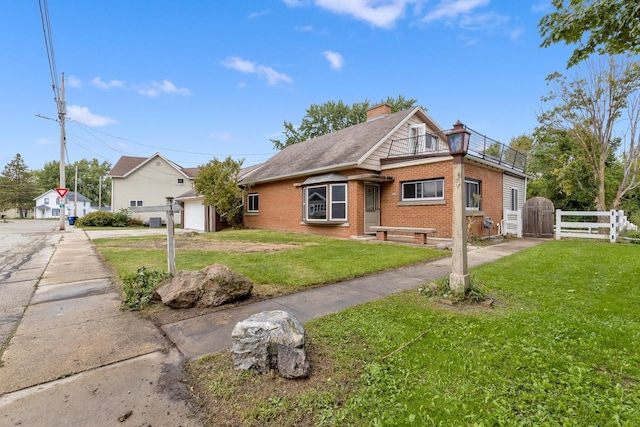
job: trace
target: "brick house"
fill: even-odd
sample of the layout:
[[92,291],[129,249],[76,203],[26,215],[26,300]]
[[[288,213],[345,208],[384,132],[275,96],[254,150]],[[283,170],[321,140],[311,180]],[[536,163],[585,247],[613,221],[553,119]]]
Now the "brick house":
[[[344,238],[376,233],[370,227],[381,226],[435,228],[435,237],[450,238],[452,234],[452,158],[448,151],[447,133],[419,107],[393,113],[389,104],[380,104],[367,111],[367,121],[332,133],[288,146],[245,176],[240,183],[248,188],[243,221],[247,227],[304,232]],[[467,219],[470,235],[496,235],[506,211],[520,211],[525,200],[527,176],[524,172],[527,156],[468,129],[471,134],[469,150],[465,158],[465,180]]]

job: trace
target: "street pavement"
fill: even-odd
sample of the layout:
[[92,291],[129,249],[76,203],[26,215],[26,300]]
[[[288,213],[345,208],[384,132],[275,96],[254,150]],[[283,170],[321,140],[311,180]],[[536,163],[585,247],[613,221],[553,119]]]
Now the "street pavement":
[[[193,407],[186,387],[181,381],[181,370],[184,360],[224,350],[231,346],[231,331],[237,322],[263,310],[288,310],[302,322],[407,289],[447,275],[451,269],[450,257],[343,282],[269,300],[237,307],[166,325],[160,331],[152,323],[126,311],[119,311],[120,297],[112,271],[103,263],[90,238],[106,237],[110,232],[93,231],[88,233],[69,226],[66,231],[53,233],[48,237],[49,249],[38,256],[41,268],[48,253],[50,257],[34,292],[31,281],[32,294],[19,326],[0,356],[0,426],[103,426],[120,425],[151,426],[203,426],[197,408]],[[470,268],[539,244],[542,240],[522,239],[468,251]],[[162,229],[135,230],[136,235],[164,233]],[[50,243],[59,240],[54,251]]]
[[53,231],[57,228],[58,222],[48,221],[9,220],[0,223],[0,349],[5,344],[22,317],[24,311],[34,291],[35,287],[58,243],[61,236]]
[[1,356],[0,363],[0,425],[14,426],[116,426],[127,420],[127,425],[146,426],[201,426],[198,411],[190,405],[189,394],[181,379],[182,357],[153,324],[127,311],[120,311],[120,294],[114,282],[113,272],[103,263],[91,241],[81,229],[69,227],[63,232],[58,232],[59,240],[18,327]]

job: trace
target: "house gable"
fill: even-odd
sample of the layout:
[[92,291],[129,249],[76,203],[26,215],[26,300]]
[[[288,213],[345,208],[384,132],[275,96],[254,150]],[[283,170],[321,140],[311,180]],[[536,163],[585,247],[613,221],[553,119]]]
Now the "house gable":
[[[362,123],[324,135],[305,141],[290,145],[272,157],[246,177],[242,182],[265,182],[322,173],[332,171],[351,169],[358,166],[366,158],[366,154],[379,144],[401,123],[409,116],[415,112],[417,108],[413,108],[384,116],[372,121]],[[379,171],[379,164],[369,170]]]
[[[197,174],[199,168],[184,168],[156,153],[148,158],[130,157],[122,157],[110,172],[112,179],[112,211],[116,212],[124,208],[162,205],[166,204],[166,197],[175,197],[193,189],[193,179]],[[146,222],[151,216],[158,216],[157,213],[140,213],[135,216]]]

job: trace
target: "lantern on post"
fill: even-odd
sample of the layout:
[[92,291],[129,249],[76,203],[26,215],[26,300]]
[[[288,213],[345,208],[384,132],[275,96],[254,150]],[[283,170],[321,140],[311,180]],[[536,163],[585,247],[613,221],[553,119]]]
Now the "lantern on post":
[[467,253],[467,241],[465,191],[465,187],[464,158],[468,150],[470,138],[470,134],[461,122],[457,121],[452,130],[448,135],[449,151],[453,158],[453,190],[452,239],[452,271],[450,275],[450,288],[457,294],[464,294],[470,288],[470,280],[468,272]]

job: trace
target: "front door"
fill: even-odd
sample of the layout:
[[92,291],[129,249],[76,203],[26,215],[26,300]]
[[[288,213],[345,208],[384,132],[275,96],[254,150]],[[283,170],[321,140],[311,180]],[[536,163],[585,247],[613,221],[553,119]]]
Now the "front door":
[[380,188],[379,184],[375,184],[365,183],[365,207],[364,230],[365,233],[371,233],[375,234],[375,231],[371,230],[370,227],[380,225]]

